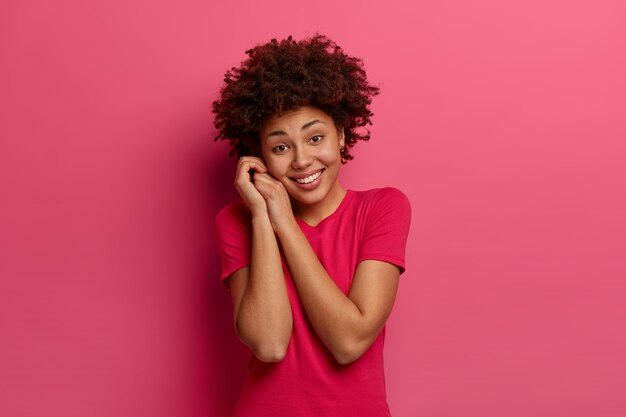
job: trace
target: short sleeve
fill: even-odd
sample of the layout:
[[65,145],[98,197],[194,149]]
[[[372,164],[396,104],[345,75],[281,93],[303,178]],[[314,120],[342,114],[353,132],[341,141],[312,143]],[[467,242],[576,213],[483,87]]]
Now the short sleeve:
[[372,197],[364,223],[363,232],[359,249],[358,262],[365,260],[378,260],[391,263],[399,267],[401,275],[405,270],[406,265],[405,261],[406,245],[411,219],[411,205],[406,195],[399,190],[391,187],[379,189]]
[[251,215],[244,203],[231,203],[220,210],[215,219],[217,244],[221,262],[220,281],[226,286],[225,279],[238,270],[250,265],[251,237]]

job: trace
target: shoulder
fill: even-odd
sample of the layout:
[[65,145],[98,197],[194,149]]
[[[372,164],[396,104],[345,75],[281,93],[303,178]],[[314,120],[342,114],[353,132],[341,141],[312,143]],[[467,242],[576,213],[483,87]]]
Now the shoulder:
[[250,212],[247,207],[243,201],[239,201],[237,202],[231,203],[223,207],[217,214],[215,218],[215,222],[218,227],[229,225],[236,224],[244,225],[250,222],[251,216]]
[[360,205],[366,206],[372,208],[389,206],[395,208],[408,207],[410,211],[410,201],[404,192],[394,187],[383,187],[381,188],[377,188],[360,191],[354,191],[356,198]]

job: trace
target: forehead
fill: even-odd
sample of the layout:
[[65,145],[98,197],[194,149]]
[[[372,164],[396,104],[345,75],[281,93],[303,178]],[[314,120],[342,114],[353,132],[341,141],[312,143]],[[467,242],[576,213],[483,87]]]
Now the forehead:
[[261,129],[261,136],[265,136],[269,132],[276,130],[289,130],[300,131],[301,127],[313,120],[320,120],[329,126],[334,127],[333,119],[323,111],[315,107],[309,106],[304,106],[297,109],[282,113],[281,115],[276,114],[270,117],[263,125]]

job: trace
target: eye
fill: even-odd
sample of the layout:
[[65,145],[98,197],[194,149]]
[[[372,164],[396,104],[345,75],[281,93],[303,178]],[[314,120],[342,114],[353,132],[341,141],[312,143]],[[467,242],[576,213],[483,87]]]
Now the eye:
[[272,148],[273,152],[276,153],[282,153],[286,151],[287,150],[287,146],[283,144],[280,144]]
[[310,140],[311,143],[316,144],[322,141],[323,140],[323,136],[319,135],[314,135]]

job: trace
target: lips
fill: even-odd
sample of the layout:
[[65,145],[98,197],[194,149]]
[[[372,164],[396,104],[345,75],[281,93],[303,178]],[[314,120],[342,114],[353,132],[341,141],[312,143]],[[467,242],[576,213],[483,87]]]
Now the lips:
[[299,184],[308,184],[314,181],[321,176],[322,173],[324,169],[319,170],[306,173],[293,176],[289,178]]

